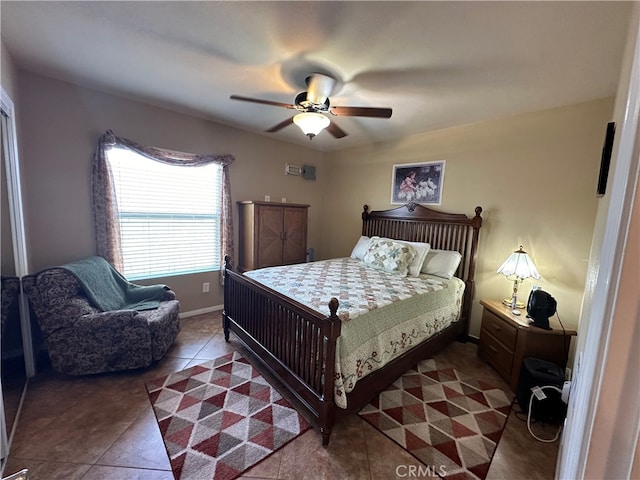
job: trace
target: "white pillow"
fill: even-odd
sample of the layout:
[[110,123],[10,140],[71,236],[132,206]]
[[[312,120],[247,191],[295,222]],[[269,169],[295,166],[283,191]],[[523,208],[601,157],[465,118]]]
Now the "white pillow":
[[368,250],[362,261],[367,266],[393,274],[399,275],[403,277],[407,276],[409,264],[413,261],[416,251],[412,246],[388,239],[377,237],[371,237]]
[[354,247],[350,256],[351,258],[356,259],[362,260],[366,254],[368,249],[369,243],[370,238],[366,236],[361,236]]
[[451,279],[459,265],[462,257],[459,252],[446,250],[430,249],[427,254],[426,259],[421,269],[422,273],[425,273],[449,279]]

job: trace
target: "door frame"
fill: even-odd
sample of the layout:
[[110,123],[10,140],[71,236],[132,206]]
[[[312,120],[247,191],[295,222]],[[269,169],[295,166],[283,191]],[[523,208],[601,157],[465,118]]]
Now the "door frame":
[[[603,382],[607,368],[620,368],[627,372],[636,372],[634,355],[628,355],[628,365],[608,365],[612,349],[619,349],[619,345],[611,345],[612,329],[620,327],[621,318],[617,318],[615,308],[617,303],[621,276],[625,261],[626,242],[630,226],[634,199],[638,192],[640,139],[639,126],[640,96],[640,6],[635,4],[630,20],[628,37],[614,110],[617,129],[607,194],[600,201],[595,227],[578,336],[571,391],[564,431],[561,440],[556,472],[557,479],[585,479],[591,455],[590,449],[597,415],[602,402]],[[626,439],[624,451],[615,451],[616,460],[607,472],[612,478],[629,478],[639,437],[640,393],[635,391],[634,398],[625,398],[621,409],[613,414],[617,418],[626,418],[635,437]],[[627,258],[626,263],[635,259]]]
[[36,371],[35,364],[35,356],[32,338],[31,325],[28,302],[22,288],[22,278],[29,273],[29,267],[25,228],[24,212],[22,198],[22,189],[16,129],[14,102],[0,84],[0,105],[3,113],[1,121],[2,125],[2,146],[4,154],[10,219],[12,236],[15,270],[16,275],[20,280],[20,299],[19,306],[26,374],[27,378],[33,377]]

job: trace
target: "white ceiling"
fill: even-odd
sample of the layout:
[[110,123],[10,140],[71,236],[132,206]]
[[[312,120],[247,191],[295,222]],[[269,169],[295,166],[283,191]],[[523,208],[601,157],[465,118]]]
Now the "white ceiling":
[[[1,36],[15,63],[30,71],[196,115],[253,132],[327,151],[447,127],[615,95],[630,10],[629,2],[268,2],[161,2],[151,1],[123,2],[0,1]],[[340,80],[331,97],[332,106],[392,107],[393,115],[390,119],[331,117],[349,136],[337,140],[325,131],[310,142],[294,124],[272,134],[263,131],[293,115],[288,109],[229,100],[231,93],[292,104],[296,94],[304,89],[304,77],[315,71],[332,73]]]

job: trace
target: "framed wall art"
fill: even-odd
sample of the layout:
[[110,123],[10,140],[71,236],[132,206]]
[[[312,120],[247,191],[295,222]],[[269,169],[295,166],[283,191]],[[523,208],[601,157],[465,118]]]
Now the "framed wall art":
[[440,205],[442,200],[442,189],[444,181],[445,160],[429,162],[406,164],[399,164],[393,165],[392,176],[392,183],[391,204],[404,204],[408,202],[413,202],[423,204]]

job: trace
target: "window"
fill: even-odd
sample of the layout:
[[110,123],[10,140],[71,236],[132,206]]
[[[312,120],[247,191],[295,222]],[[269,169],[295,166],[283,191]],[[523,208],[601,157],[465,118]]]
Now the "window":
[[110,148],[106,153],[113,177],[116,191],[124,266],[123,274],[130,280],[216,270],[220,269],[220,235],[222,166],[217,163],[188,167],[171,165],[156,161],[124,148]]

